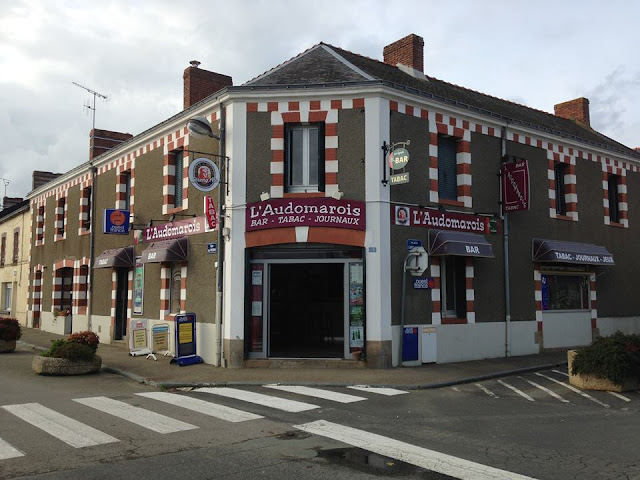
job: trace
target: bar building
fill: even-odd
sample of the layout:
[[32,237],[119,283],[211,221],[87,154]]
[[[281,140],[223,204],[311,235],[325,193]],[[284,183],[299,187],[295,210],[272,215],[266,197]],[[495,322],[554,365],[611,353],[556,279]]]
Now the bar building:
[[[127,339],[130,319],[146,318],[151,325],[166,324],[175,332],[175,314],[194,311],[197,319],[198,353],[206,362],[228,366],[273,365],[292,359],[348,362],[377,369],[399,365],[404,332],[410,333],[403,354],[408,365],[539,353],[542,349],[583,345],[617,330],[640,332],[640,301],[636,274],[640,266],[633,247],[639,232],[640,153],[591,129],[587,98],[557,104],[553,115],[437,80],[423,71],[423,38],[412,34],[384,48],[383,62],[321,43],[240,86],[232,86],[231,77],[203,70],[196,61],[184,71],[184,111],[138,135],[93,130],[91,160],[29,194],[31,214],[30,316],[33,324],[54,332],[94,329],[104,343]],[[500,177],[502,165],[527,161],[529,209],[502,215]],[[415,279],[403,271],[410,247],[421,244],[428,256],[428,270]],[[203,217],[208,194],[223,218],[222,245]],[[205,117],[220,140],[195,136],[185,125],[193,117]],[[128,220],[132,231],[121,235],[104,233],[108,225],[116,229]],[[217,201],[217,190],[207,190],[216,174],[221,176],[222,204]],[[216,299],[217,269],[222,267],[222,302]],[[404,147],[407,156],[394,164],[394,153]]]

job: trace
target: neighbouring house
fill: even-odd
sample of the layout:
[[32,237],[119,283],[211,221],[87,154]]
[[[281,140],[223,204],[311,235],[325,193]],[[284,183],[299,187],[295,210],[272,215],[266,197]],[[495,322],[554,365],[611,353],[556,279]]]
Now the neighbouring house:
[[[322,42],[240,86],[232,86],[231,77],[203,70],[196,61],[184,71],[184,110],[138,135],[92,130],[90,160],[28,194],[32,216],[30,316],[44,329],[58,332],[91,329],[106,343],[130,338],[130,324],[140,318],[170,330],[170,348],[174,350],[180,315],[190,311],[196,315],[198,353],[206,362],[237,367],[280,359],[315,359],[362,362],[373,368],[540,353],[543,349],[589,344],[595,337],[619,330],[640,332],[639,261],[633,252],[640,228],[640,153],[590,128],[589,100],[581,98],[557,104],[554,115],[454,85],[430,76],[423,63],[423,38],[410,35],[384,48],[382,62]],[[186,123],[204,116],[214,130],[208,138],[195,135]],[[206,215],[215,208],[221,221],[211,226]],[[419,264],[426,269],[417,277],[407,273]]]

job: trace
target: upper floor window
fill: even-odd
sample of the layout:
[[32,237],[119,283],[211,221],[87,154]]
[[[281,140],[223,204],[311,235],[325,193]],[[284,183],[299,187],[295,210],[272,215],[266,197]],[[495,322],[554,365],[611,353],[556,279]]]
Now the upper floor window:
[[130,210],[131,202],[130,203],[131,191],[131,171],[127,171],[122,173],[123,177],[125,189],[124,196],[124,210]]
[[457,143],[456,138],[439,135],[438,138],[438,193],[439,199],[453,200],[457,200]]
[[66,197],[62,196],[58,199],[56,206],[56,210],[55,215],[56,215],[55,226],[55,235],[57,239],[64,238],[65,232],[66,201]]
[[13,264],[15,265],[18,263],[19,259],[19,237],[20,235],[19,230],[15,230],[17,231],[14,231],[13,246]]
[[565,173],[566,167],[564,163],[558,162],[554,164],[555,197],[556,213],[559,215],[566,215],[567,212],[566,207],[566,199],[565,195],[566,191],[565,186]]
[[285,149],[286,153],[285,162],[286,171],[285,175],[286,187],[286,192],[319,192],[324,191],[324,124],[308,124],[306,125],[287,125],[285,137]]
[[613,174],[608,176],[608,191],[609,213],[610,221],[612,222],[619,223],[620,221],[619,196],[618,198],[619,186],[619,177]]
[[1,241],[0,248],[0,266],[4,266],[5,265],[6,245],[6,234],[3,234],[0,241]]
[[45,209],[44,205],[40,205],[37,210],[36,227],[36,242],[40,243],[44,242],[44,223]]
[[175,173],[174,176],[174,208],[182,207],[183,203],[183,180],[184,176],[183,172],[184,162],[183,150],[179,150],[174,152],[173,151]]

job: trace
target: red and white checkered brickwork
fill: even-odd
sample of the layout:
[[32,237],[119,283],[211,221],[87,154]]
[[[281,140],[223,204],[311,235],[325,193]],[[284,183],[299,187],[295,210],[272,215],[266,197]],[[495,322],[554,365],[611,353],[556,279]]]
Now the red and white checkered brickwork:
[[[297,197],[313,197],[324,196],[329,197],[339,190],[337,178],[338,170],[338,162],[337,158],[338,144],[337,128],[338,124],[338,113],[340,109],[364,108],[364,98],[348,100],[323,100],[280,102],[267,102],[247,103],[247,112],[270,112],[271,116],[272,133],[271,142],[272,158],[270,169],[272,179],[271,183],[270,194],[272,198]],[[325,133],[325,191],[314,193],[285,193],[285,179],[284,162],[285,150],[285,125],[289,123],[293,124],[302,123],[319,123],[324,121]]]
[[543,310],[542,301],[542,284],[540,268],[540,264],[536,263],[534,265],[534,297],[536,306],[535,309],[535,313],[537,325],[537,331],[542,332],[543,325],[542,320],[542,314]]
[[37,328],[40,324],[40,320],[42,304],[42,281],[44,266],[40,264],[33,267],[33,282],[31,292],[32,305],[31,309],[33,313],[33,328]]
[[[578,221],[576,177],[576,156],[552,154],[548,150],[548,155],[555,157],[552,159],[548,159],[548,174],[549,188],[550,210],[550,217],[568,220]],[[559,162],[565,163],[566,167],[564,177],[565,193],[564,197],[566,209],[566,215],[558,215],[556,208],[556,190],[555,165]]]
[[170,313],[170,301],[171,269],[171,264],[167,263],[161,263],[161,278],[160,301],[160,306],[159,319],[164,320]]
[[91,196],[91,179],[81,183],[80,186],[79,214],[78,218],[79,222],[78,235],[85,235],[91,232],[91,228],[90,216],[91,214],[90,210],[91,206],[90,204]]
[[590,294],[589,302],[590,300],[591,320],[591,325],[593,329],[597,328],[597,311],[596,302],[597,298],[596,291],[596,276],[595,272],[591,272],[589,280]]
[[84,257],[74,262],[73,285],[73,295],[72,314],[86,314],[87,312],[88,299],[89,269],[89,264],[90,262],[88,257]]
[[67,201],[67,195],[68,191],[64,191],[56,194],[56,202],[54,228],[54,241],[58,241],[66,239],[67,211],[68,206]]
[[[628,213],[627,192],[626,169],[620,166],[620,162],[608,160],[602,164],[603,174],[603,194],[604,216],[604,223],[607,225],[613,225],[628,228]],[[619,222],[613,222],[610,217],[610,210],[609,187],[608,181],[609,175],[615,175],[619,178],[618,189],[618,196]]]
[[[124,163],[116,167],[116,197],[114,209],[123,209],[127,208],[127,203],[130,213],[130,217],[133,218],[134,214],[135,186],[135,159]],[[129,192],[127,192],[127,183],[129,183]],[[129,198],[127,198],[127,193],[129,194]]]
[[432,256],[430,260],[430,271],[431,275],[434,280],[434,286],[431,290],[432,310],[432,324],[436,325],[443,324],[475,323],[476,319],[475,314],[475,301],[474,278],[475,276],[473,262],[473,258],[469,257],[465,257],[465,288],[466,314],[466,318],[442,318],[442,311],[441,256]]
[[74,260],[65,259],[54,263],[52,275],[53,279],[52,300],[52,310],[60,310],[62,307],[62,300],[64,287],[63,280],[62,269],[67,268],[74,268]]
[[183,265],[181,268],[181,279],[180,302],[180,313],[186,313],[187,287],[187,266]]
[[[134,273],[132,268],[128,272],[128,281],[127,304],[127,317],[126,321],[127,325],[132,317],[133,295],[133,277]],[[115,323],[115,317],[114,320]]]
[[111,301],[111,306],[110,317],[112,332],[115,328],[115,324],[117,303],[117,272],[115,268],[112,268],[111,276],[112,280]]
[[32,209],[34,204],[36,207],[36,231],[35,246],[40,246],[44,244],[45,238],[45,231],[46,209],[44,203],[36,203],[32,202]]

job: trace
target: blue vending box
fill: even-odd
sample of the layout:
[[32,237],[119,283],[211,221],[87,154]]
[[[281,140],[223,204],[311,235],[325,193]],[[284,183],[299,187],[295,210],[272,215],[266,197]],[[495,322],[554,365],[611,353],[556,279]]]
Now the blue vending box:
[[419,357],[418,342],[418,327],[403,327],[402,349],[402,358],[403,362],[410,361],[417,361]]

